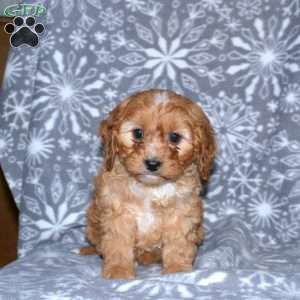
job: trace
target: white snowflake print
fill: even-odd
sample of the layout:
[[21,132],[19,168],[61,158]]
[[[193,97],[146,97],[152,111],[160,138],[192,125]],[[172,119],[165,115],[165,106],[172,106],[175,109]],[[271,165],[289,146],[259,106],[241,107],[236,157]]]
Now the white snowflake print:
[[282,86],[281,82],[286,83],[288,78],[288,74],[300,71],[299,60],[300,41],[299,34],[300,25],[292,26],[289,18],[279,21],[277,17],[273,16],[265,22],[261,19],[257,18],[254,22],[254,30],[246,28],[242,29],[241,35],[232,37],[230,42],[238,49],[229,53],[229,57],[233,63],[227,70],[228,74],[237,76],[233,84],[237,87],[246,86],[245,91],[248,101],[252,100],[253,94],[256,89],[259,89],[259,95],[265,100],[270,94],[271,88],[274,94],[277,98],[282,93]]
[[123,30],[119,30],[118,32],[110,36],[111,48],[113,50],[120,49],[118,48],[122,47],[126,46],[127,42],[124,31]]
[[286,178],[284,174],[285,173],[279,172],[276,170],[272,170],[269,177],[268,184],[269,184],[277,191],[281,189],[283,183],[286,179]]
[[[15,179],[10,173],[6,172],[5,175],[5,177],[7,181],[9,184],[9,186],[11,190],[16,190],[17,188],[20,192],[22,188],[22,180],[20,179]],[[19,204],[18,201],[17,204]]]
[[106,98],[110,101],[111,101],[117,98],[118,94],[117,95],[117,90],[109,88],[105,90],[104,89],[104,94]]
[[230,186],[229,191],[229,195],[234,196],[238,196],[242,201],[250,197],[251,197],[259,191],[260,186],[262,182],[261,173],[261,169],[256,165],[252,163],[248,156],[245,162],[237,164],[234,169],[235,169],[234,173],[230,176],[229,180]]
[[294,300],[300,299],[300,287],[294,282],[283,282],[283,283],[275,287],[273,292],[276,297],[280,297],[281,299]]
[[237,2],[236,7],[238,8],[240,16],[250,20],[257,16],[261,13],[261,0],[242,0]]
[[273,136],[272,141],[272,148],[274,153],[273,160],[278,164],[278,155],[282,156],[281,157],[279,162],[283,164],[283,168],[281,165],[280,171],[274,170],[273,171],[269,180],[269,184],[271,184],[274,188],[278,190],[282,186],[283,182],[290,181],[292,185],[289,191],[288,197],[295,198],[299,197],[300,193],[300,144],[298,140],[290,140],[288,134],[286,130],[283,130]]
[[240,284],[242,287],[249,288],[256,288],[264,290],[266,290],[270,287],[273,287],[277,285],[282,283],[284,279],[283,277],[276,275],[272,275],[274,274],[264,271],[254,271],[253,273],[248,276],[242,276],[239,278]]
[[99,64],[103,63],[106,64],[110,63],[113,58],[114,60],[114,55],[111,54],[111,51],[109,51],[103,47],[100,48],[102,49],[94,51],[95,55],[96,55],[97,59],[96,63]]
[[221,217],[227,217],[233,215],[244,216],[245,212],[245,210],[242,204],[243,203],[240,203],[234,199],[230,198],[229,198],[219,204],[218,215]]
[[[20,207],[21,203],[21,199],[23,199],[23,181],[21,178],[17,177],[10,173],[6,171],[5,172],[5,177],[10,189],[13,193],[14,199],[17,206]],[[1,158],[1,154],[0,155],[0,160]],[[1,153],[1,149],[0,152]]]
[[269,227],[273,224],[278,224],[280,217],[282,213],[282,209],[281,207],[283,204],[279,201],[280,199],[274,194],[270,194],[263,192],[264,193],[259,193],[252,197],[247,201],[247,206],[248,214],[252,223],[256,226]]
[[88,33],[95,23],[96,23],[95,18],[87,14],[88,9],[97,10],[102,10],[102,5],[100,0],[91,0],[87,1],[75,0],[69,1],[63,0],[65,1],[53,1],[47,11],[47,22],[50,24],[57,22],[55,19],[56,18],[55,13],[56,9],[63,13],[63,19],[62,23],[65,28],[71,26],[68,20],[72,14],[74,15],[79,12],[81,17],[76,18],[76,24],[84,30],[86,30]]
[[285,218],[284,217],[277,225],[276,223],[275,229],[276,227],[278,237],[284,242],[289,242],[294,239],[295,241],[299,236],[299,232],[300,230],[298,222],[290,222]]
[[290,142],[287,131],[286,130],[282,130],[272,137],[272,149],[276,152],[281,150],[289,146]]
[[232,11],[232,8],[226,5],[228,1],[218,0],[201,0],[199,1],[193,1],[196,3],[191,3],[187,5],[188,10],[190,15],[194,17],[195,18],[201,18],[206,17],[206,11],[215,13],[219,16],[219,20],[228,20]]
[[[221,66],[212,68],[210,64],[217,59],[209,50],[213,47],[220,50],[224,48],[228,36],[217,29],[208,39],[202,37],[206,29],[205,25],[196,26],[194,18],[190,16],[181,22],[175,10],[168,19],[162,19],[158,17],[150,21],[150,27],[146,27],[138,22],[135,25],[137,36],[140,40],[130,40],[125,44],[126,50],[131,52],[120,56],[119,60],[127,66],[121,71],[121,76],[130,78],[134,76],[130,89],[135,90],[158,84],[159,86],[165,77],[172,85],[175,90],[180,89],[178,83],[181,82],[184,87],[196,93],[199,92],[197,77],[207,77],[211,85],[214,86],[224,80],[223,71]],[[111,38],[115,48],[123,44],[123,36],[118,33]]]
[[295,83],[290,83],[284,89],[283,94],[280,98],[280,110],[284,112],[285,113],[291,113],[298,112],[300,109],[300,85]]
[[45,213],[45,218],[37,220],[35,225],[37,226],[40,232],[40,240],[43,241],[51,239],[54,240],[58,240],[61,236],[63,232],[72,227],[73,224],[77,221],[79,217],[78,213],[67,213],[67,207],[66,203],[63,203],[58,206],[58,213],[56,213],[52,206],[46,204],[44,205]]
[[78,165],[82,164],[82,161],[83,163],[85,157],[83,151],[79,150],[73,150],[69,155],[69,161],[73,164]]
[[276,246],[276,242],[274,238],[266,232],[262,230],[254,233],[259,243],[262,247],[274,247],[275,244]]
[[37,167],[35,168],[30,168],[27,179],[26,178],[26,183],[32,184],[34,185],[38,185],[43,174],[43,169]]
[[291,215],[291,219],[298,222],[300,221],[300,203],[295,203],[297,204],[293,204],[289,206],[289,211]]
[[107,27],[109,31],[112,31],[119,27],[121,27],[123,24],[124,12],[120,10],[116,11],[112,11],[114,10],[110,7],[109,7],[104,10],[101,11],[99,16],[102,20],[101,24],[106,27]]
[[266,125],[267,129],[267,133],[269,134],[273,134],[277,129],[280,125],[280,117],[279,119],[278,115],[274,114],[274,117],[270,117],[270,118],[267,123]]
[[273,113],[277,112],[278,110],[279,105],[277,101],[273,100],[271,100],[271,101],[266,104],[268,105],[266,105],[268,110]]
[[94,37],[96,42],[100,44],[103,44],[107,39],[108,34],[106,32],[98,31],[94,33]]
[[63,137],[59,139],[58,142],[59,147],[64,151],[70,148],[71,146],[71,140]]
[[2,158],[7,157],[12,150],[13,144],[13,138],[11,134],[8,130],[2,129],[0,129],[0,158]]
[[82,140],[84,143],[89,144],[93,138],[93,134],[91,133],[86,131],[82,131],[79,135],[79,136]]
[[143,9],[145,6],[145,1],[143,0],[126,0],[126,8],[131,11],[133,12]]
[[225,26],[229,31],[233,33],[237,31],[238,31],[241,26],[241,22],[238,20],[234,18],[230,18],[226,21]]
[[18,55],[11,55],[8,60],[7,64],[6,65],[4,77],[4,87],[7,88],[11,88],[17,81],[20,77],[23,69],[22,56]]
[[[88,192],[86,189],[80,189],[77,183],[72,180],[64,183],[63,184],[61,176],[59,173],[55,173],[50,183],[45,186],[41,184],[41,182],[34,186],[35,197],[26,196],[26,205],[28,210],[36,216],[37,220],[34,224],[29,224],[26,231],[21,234],[21,239],[25,239],[29,240],[33,237],[27,233],[31,232],[34,233],[38,228],[39,236],[35,238],[35,242],[52,239],[53,240],[57,240],[62,237],[62,235],[81,219],[85,211],[85,207],[87,202]],[[78,212],[73,210],[79,207],[83,207]]]
[[40,299],[49,300],[70,300],[74,297],[70,297],[68,292],[58,291],[54,291],[56,292],[51,292],[45,293],[43,296],[42,294]]
[[28,117],[30,113],[31,103],[29,103],[30,95],[29,91],[25,90],[21,90],[19,94],[15,91],[10,92],[5,102],[4,103],[4,109],[3,116],[4,120],[8,121],[10,126],[13,130],[17,130],[19,126],[22,128],[26,128],[28,124]]
[[52,153],[54,148],[54,138],[49,136],[49,132],[42,129],[33,128],[29,133],[29,135],[25,134],[21,134],[20,142],[18,145],[18,150],[22,150],[26,149],[26,161],[29,165],[33,166],[34,165],[41,164],[43,160],[49,158]]
[[221,92],[218,98],[208,100],[211,102],[207,108],[207,111],[210,116],[214,130],[216,131],[218,143],[220,150],[220,155],[219,159],[223,159],[226,162],[237,162],[237,156],[243,155],[247,149],[252,148],[258,151],[262,150],[261,146],[255,141],[257,134],[255,131],[259,113],[252,110],[252,108],[242,104],[241,100],[237,98],[237,94],[231,97]]
[[[43,37],[43,42],[39,44],[40,54],[41,55],[47,55],[51,52],[53,51],[56,46],[56,38],[55,40],[56,33],[54,33],[50,30],[47,30],[47,34],[44,36]],[[36,55],[39,55],[37,52]]]
[[98,171],[99,167],[103,160],[103,158],[101,154],[100,143],[99,137],[95,135],[93,135],[89,143],[90,151],[89,150],[89,155],[85,157],[85,163],[86,161],[89,165],[89,170],[88,168],[89,173],[93,176],[95,176]]
[[289,196],[290,197],[299,197],[300,193],[300,144],[298,141],[294,140],[290,141],[288,146],[286,150],[287,150],[291,153],[281,158],[281,161],[288,169],[285,174],[287,180],[291,181],[293,184],[290,191]]
[[289,16],[293,15],[298,16],[300,15],[300,0],[281,0],[281,3],[284,5],[283,10],[285,16]]
[[105,102],[105,104],[103,104],[102,108],[102,112],[106,115],[112,111],[115,107],[117,105],[117,101],[115,101],[107,102],[109,101]]
[[80,29],[77,29],[73,30],[69,37],[70,39],[70,43],[72,47],[74,47],[75,50],[77,50],[81,49],[85,47],[87,43],[87,34]]
[[205,8],[209,10],[217,10],[220,6],[222,2],[222,0],[202,0],[200,1],[202,6],[204,7],[202,8]]
[[68,131],[70,124],[73,133],[77,135],[79,134],[83,126],[90,127],[91,123],[91,118],[95,118],[99,117],[99,106],[102,100],[100,97],[100,91],[103,85],[103,81],[97,78],[97,69],[88,67],[87,56],[80,56],[77,61],[75,53],[71,51],[65,57],[62,53],[56,50],[53,56],[54,65],[50,65],[47,61],[41,63],[40,71],[37,74],[38,85],[37,94],[37,99],[33,104],[35,110],[35,120],[45,120],[45,128],[50,131],[57,126],[60,132],[64,134]]

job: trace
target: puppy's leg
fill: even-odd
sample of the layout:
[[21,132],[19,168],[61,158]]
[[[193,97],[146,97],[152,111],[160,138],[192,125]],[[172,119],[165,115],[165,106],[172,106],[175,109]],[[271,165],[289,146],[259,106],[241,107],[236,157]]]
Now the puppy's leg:
[[197,245],[188,241],[183,237],[178,238],[178,235],[174,241],[164,245],[163,252],[163,274],[173,273],[180,272],[187,272],[192,270],[193,261],[195,257],[197,249]]
[[92,201],[92,202],[87,211],[87,223],[86,234],[88,239],[91,244],[91,245],[83,247],[80,250],[80,255],[86,255],[99,254],[97,251],[95,244],[99,244],[101,238],[101,234],[98,233],[101,232],[100,223],[101,217],[100,219],[99,214],[95,201]]
[[135,277],[134,262],[134,247],[136,231],[136,225],[134,219],[127,214],[114,216],[109,216],[103,223],[103,228],[104,234],[103,234],[99,251],[102,255],[104,259],[102,271],[102,277],[109,279],[131,279]]
[[191,271],[192,269],[193,262],[197,252],[197,245],[202,239],[203,234],[201,225],[202,219],[202,209],[200,205],[196,204],[191,207],[185,208],[178,208],[172,211],[166,218],[164,227],[162,256],[163,258],[163,274],[179,272]]

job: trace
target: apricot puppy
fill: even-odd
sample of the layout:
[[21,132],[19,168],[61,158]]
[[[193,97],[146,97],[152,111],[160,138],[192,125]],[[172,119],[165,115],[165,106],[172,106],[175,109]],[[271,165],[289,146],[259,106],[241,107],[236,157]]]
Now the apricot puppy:
[[117,106],[101,124],[100,133],[105,148],[105,162],[95,180],[95,194],[87,213],[87,236],[92,246],[81,249],[81,254],[97,253],[103,257],[102,275],[106,278],[117,278],[127,279],[135,277],[135,261],[145,265],[162,261],[163,273],[183,272],[191,270],[198,246],[203,237],[202,220],[203,209],[199,194],[202,188],[201,180],[208,180],[216,149],[216,145],[212,127],[199,105],[184,97],[169,91],[157,89],[141,92],[129,97]]

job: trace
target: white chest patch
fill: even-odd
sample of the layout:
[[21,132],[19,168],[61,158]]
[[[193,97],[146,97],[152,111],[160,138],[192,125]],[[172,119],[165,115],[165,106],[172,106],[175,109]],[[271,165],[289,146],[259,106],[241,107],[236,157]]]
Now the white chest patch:
[[144,204],[143,208],[136,213],[139,232],[146,233],[151,227],[155,221],[155,216],[154,212],[152,208],[152,202],[158,201],[162,199],[169,198],[175,196],[176,192],[176,185],[173,183],[167,183],[163,184],[158,187],[146,187],[140,183],[134,182],[130,185],[130,189],[132,193],[143,200]]
[[145,200],[144,206],[142,211],[138,212],[137,217],[138,230],[142,233],[146,233],[151,227],[155,221],[155,216],[153,210],[151,206],[151,202],[149,200]]
[[156,188],[153,188],[152,193],[154,199],[158,199],[169,198],[175,196],[176,192],[176,185],[173,183],[165,183]]
[[137,196],[144,199],[144,200],[148,199],[150,202],[172,197],[176,195],[176,184],[174,183],[166,183],[159,185],[161,186],[153,187],[148,187],[137,182],[133,182],[130,187],[131,192]]

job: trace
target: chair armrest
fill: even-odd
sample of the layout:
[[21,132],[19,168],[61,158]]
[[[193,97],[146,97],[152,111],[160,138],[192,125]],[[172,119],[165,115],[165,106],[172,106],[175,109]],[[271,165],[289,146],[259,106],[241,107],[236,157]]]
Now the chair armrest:
[[9,189],[2,171],[0,167],[0,266],[7,264],[17,258],[17,250],[18,228],[18,211],[11,193]]
[[8,52],[10,47],[9,41],[10,35],[7,34],[4,30],[5,25],[10,22],[13,19],[5,17],[0,17],[0,46],[1,44],[0,51],[0,89],[2,83],[6,62],[8,56]]
[[[12,195],[9,189],[2,171],[0,166],[0,267],[16,259],[17,257],[17,249],[18,227],[18,211],[16,206]],[[2,81],[9,49],[10,48],[9,41],[9,35],[5,33],[4,28],[5,24],[11,21],[11,18],[6,18],[0,17],[0,45],[1,43],[0,52],[0,88]]]

